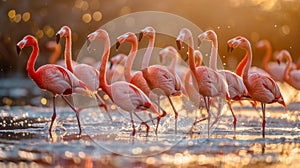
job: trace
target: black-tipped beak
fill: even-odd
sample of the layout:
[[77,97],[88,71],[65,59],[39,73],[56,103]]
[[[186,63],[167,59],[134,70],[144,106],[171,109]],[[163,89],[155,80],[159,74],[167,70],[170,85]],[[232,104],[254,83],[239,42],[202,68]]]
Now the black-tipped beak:
[[110,61],[110,65],[109,69],[111,70],[114,64],[111,62]]
[[17,44],[16,46],[17,54],[20,55],[21,48],[20,50],[20,48]]
[[280,60],[278,58],[277,61],[278,65],[280,65]]
[[118,49],[120,45],[120,42],[118,40],[116,43],[116,49]]
[[86,44],[87,44],[87,48],[89,48],[91,43],[90,40],[87,39]]
[[230,49],[230,52],[233,52],[234,48],[232,46]]
[[60,34],[56,34],[56,43],[58,44],[60,40]]
[[140,42],[142,40],[143,36],[143,32],[140,32],[139,35],[138,41]]
[[181,44],[180,40],[176,40],[176,42],[178,50],[181,50]]
[[202,40],[198,39],[198,47],[201,45],[201,41]]

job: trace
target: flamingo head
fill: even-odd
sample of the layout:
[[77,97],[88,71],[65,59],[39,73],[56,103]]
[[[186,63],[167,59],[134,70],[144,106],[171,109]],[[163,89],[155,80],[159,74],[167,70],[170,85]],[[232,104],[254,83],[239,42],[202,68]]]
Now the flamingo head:
[[89,34],[87,37],[87,46],[89,50],[90,43],[95,40],[98,39],[102,39],[104,40],[108,38],[109,37],[107,32],[103,29],[99,29],[95,31],[94,32]]
[[36,38],[30,35],[26,35],[28,36],[25,36],[22,40],[18,42],[16,46],[17,52],[18,56],[19,55],[21,50],[26,46],[30,46],[36,44],[37,44],[37,42]]
[[178,37],[177,35],[176,43],[179,51],[181,49],[182,45],[183,42],[186,37],[187,37],[191,38],[192,41],[192,35],[192,34],[190,30],[186,28],[182,28],[180,31]]
[[141,30],[139,34],[139,38],[138,41],[141,41],[142,37],[145,36],[149,37],[150,38],[154,38],[155,34],[155,29],[153,27],[149,26]]
[[56,34],[56,43],[58,44],[60,40],[62,37],[69,38],[71,34],[71,29],[67,26],[63,26]]
[[246,38],[241,36],[237,36],[237,37],[231,39],[227,41],[228,49],[228,51],[232,52],[233,50],[234,49],[238,47],[243,48],[241,49],[251,48],[250,43]]
[[200,46],[200,45],[205,39],[207,40],[211,40],[216,47],[216,45],[217,37],[216,33],[212,30],[208,30],[204,32],[199,35],[198,36],[198,46]]
[[160,50],[159,54],[160,60],[161,63],[163,59],[163,57],[164,57],[169,54],[177,56],[178,54],[178,53],[174,47],[173,46],[169,46],[165,48],[161,50]]
[[198,50],[194,50],[194,54],[196,65],[195,63],[196,68],[197,66],[201,66],[203,58],[202,53]]
[[120,45],[121,44],[125,42],[137,43],[137,38],[135,34],[131,32],[128,32],[124,34],[118,37],[117,36],[116,49],[118,49]]
[[290,55],[289,51],[282,49],[284,50],[282,50],[276,55],[276,59],[279,65],[281,63],[284,57],[287,58],[289,59],[287,60],[291,59],[291,55]]
[[124,54],[121,53],[115,56],[110,59],[111,64],[110,65],[110,69],[112,69],[113,65],[119,65],[117,64],[122,65],[124,65],[127,59],[127,56]]
[[259,49],[267,47],[270,47],[271,45],[269,41],[265,39],[261,40],[256,43],[256,48]]

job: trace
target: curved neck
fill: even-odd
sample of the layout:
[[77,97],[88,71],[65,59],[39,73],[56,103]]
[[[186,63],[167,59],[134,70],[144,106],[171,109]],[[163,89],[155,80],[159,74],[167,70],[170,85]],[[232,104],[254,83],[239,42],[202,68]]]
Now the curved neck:
[[107,67],[107,63],[109,58],[110,52],[110,40],[108,35],[106,32],[104,39],[103,39],[105,42],[103,53],[102,55],[102,59],[100,67],[100,74],[99,76],[100,86],[103,90],[105,92],[108,94],[110,94],[110,92],[108,88],[109,87],[107,81],[106,75]]
[[132,65],[136,55],[138,46],[137,41],[136,37],[134,41],[132,41],[132,46],[126,62],[125,65],[124,71],[125,79],[127,82],[131,82],[130,81],[132,77],[131,72]]
[[186,75],[185,79],[184,83],[185,81],[185,87],[188,94],[192,94],[194,92],[193,87],[194,86],[190,84],[191,72],[192,71],[188,71]]
[[71,48],[72,50],[72,45],[71,32],[70,35],[69,35],[64,38],[66,38],[65,51],[64,49],[65,60],[66,68],[73,73],[72,55]]
[[267,65],[271,58],[272,54],[272,48],[269,42],[265,42],[265,43],[264,47],[266,51],[263,61],[262,66],[263,70],[267,71],[268,73],[268,67]]
[[245,84],[248,83],[249,83],[248,80],[248,75],[252,62],[252,53],[251,49],[250,44],[245,48],[246,52],[245,57],[247,57],[247,61],[245,67],[243,71],[243,79]]
[[245,56],[240,62],[237,67],[235,71],[238,76],[242,76],[243,72],[243,70],[247,62],[248,58],[248,56]]
[[284,55],[283,55],[285,59],[287,59],[286,67],[284,71],[284,80],[289,82],[290,80],[289,72],[291,71],[292,67],[292,59],[289,53],[288,52],[284,52]]
[[28,74],[34,81],[36,74],[35,67],[34,69],[35,63],[38,55],[39,49],[37,41],[36,43],[35,41],[32,45],[33,49],[31,54],[27,63],[27,68]]
[[210,62],[209,64],[210,68],[211,68],[216,71],[217,69],[217,49],[218,51],[217,37],[214,38],[216,39],[210,39],[212,40],[212,44],[211,53]]
[[187,36],[188,40],[188,54],[189,64],[190,68],[193,73],[196,73],[196,70],[194,58],[194,43],[192,35],[190,31],[185,31],[185,35]]
[[52,54],[49,59],[49,63],[51,64],[55,64],[60,55],[61,51],[61,47],[58,43],[57,46],[54,47],[54,50]]
[[154,47],[155,39],[155,35],[154,33],[152,37],[150,37],[146,52],[145,51],[144,57],[142,63],[142,69],[147,68],[149,65],[150,60],[152,52]]

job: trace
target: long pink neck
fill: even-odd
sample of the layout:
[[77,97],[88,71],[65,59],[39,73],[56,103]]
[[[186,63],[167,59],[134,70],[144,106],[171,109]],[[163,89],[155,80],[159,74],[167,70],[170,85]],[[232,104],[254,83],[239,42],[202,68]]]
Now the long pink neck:
[[49,59],[49,63],[51,64],[55,64],[60,55],[61,51],[61,47],[58,43],[57,46],[54,47],[54,50],[52,54]]
[[33,49],[31,54],[27,63],[27,68],[28,74],[30,77],[31,78],[34,80],[36,79],[36,72],[34,68],[35,64],[38,54],[39,50],[38,43],[35,41],[32,45]]
[[249,73],[248,75],[252,62],[252,52],[251,47],[249,42],[247,41],[248,44],[246,48],[244,48],[246,51],[245,57],[247,57],[247,61],[245,67],[243,71],[243,80],[246,85],[249,84],[248,77]]
[[188,54],[189,64],[190,68],[193,73],[196,73],[196,70],[194,58],[194,43],[193,39],[192,34],[188,29],[183,29],[185,30],[184,33],[186,37],[187,35],[188,41]]
[[288,82],[290,81],[290,77],[289,74],[292,68],[292,60],[291,56],[288,51],[281,51],[283,52],[283,56],[286,60],[287,58],[287,63],[286,67],[284,71],[284,80]]
[[132,65],[135,58],[137,52],[138,46],[137,38],[135,37],[133,41],[132,42],[132,46],[126,62],[125,65],[124,71],[125,79],[127,82],[131,82],[130,81],[132,77],[131,72]]
[[243,72],[243,70],[247,62],[248,58],[248,56],[245,56],[240,62],[237,67],[235,71],[238,76],[242,76]]
[[267,71],[268,73],[268,62],[270,61],[272,54],[272,48],[270,42],[266,41],[265,42],[264,47],[266,51],[263,61],[262,66],[263,70]]
[[217,54],[218,46],[217,37],[216,34],[214,39],[211,39],[212,41],[211,55],[210,60],[210,64],[209,62],[210,68],[211,68],[216,71],[217,69]]
[[71,35],[71,31],[70,31],[69,35],[65,37],[66,39],[65,49],[64,53],[65,55],[65,60],[66,68],[73,73],[74,71],[73,72],[72,56],[72,51],[71,53],[72,47],[72,42]]
[[152,52],[154,47],[155,39],[155,35],[154,33],[152,37],[150,37],[146,52],[145,51],[144,57],[142,63],[142,69],[147,68],[149,65],[150,60]]
[[110,52],[110,40],[108,35],[106,31],[104,34],[105,34],[104,39],[103,39],[105,43],[104,47],[103,56],[102,54],[102,59],[100,67],[100,77],[99,75],[100,86],[103,90],[105,92],[111,97],[108,83],[107,82],[106,74],[107,68],[107,63],[109,58]]

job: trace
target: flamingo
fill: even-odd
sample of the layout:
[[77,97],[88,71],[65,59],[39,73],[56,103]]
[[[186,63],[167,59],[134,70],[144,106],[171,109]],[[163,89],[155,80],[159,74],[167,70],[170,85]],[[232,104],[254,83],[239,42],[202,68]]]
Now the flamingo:
[[188,40],[188,53],[189,65],[192,72],[197,82],[197,89],[199,93],[199,94],[204,95],[203,96],[205,100],[205,104],[208,115],[207,119],[208,121],[208,136],[209,138],[210,120],[210,98],[218,97],[222,97],[226,98],[227,101],[230,102],[230,98],[228,92],[228,87],[227,85],[224,77],[211,68],[202,66],[197,67],[195,66],[194,57],[194,42],[192,36],[192,34],[190,30],[186,28],[182,28],[180,31],[179,35],[177,37],[176,41],[178,49],[180,50],[183,42],[186,37]]
[[112,118],[110,114],[109,114],[107,110],[107,106],[103,100],[98,93],[97,93],[100,86],[99,83],[99,71],[95,68],[89,65],[85,64],[78,64],[73,67],[71,51],[71,29],[67,26],[63,26],[56,34],[56,42],[59,43],[60,39],[65,36],[66,40],[65,53],[66,68],[82,81],[93,91],[95,96],[100,102],[99,107],[103,107],[107,113],[108,115],[110,120],[112,120]]
[[79,130],[79,134],[81,134],[81,126],[79,116],[79,111],[75,109],[75,107],[67,100],[65,96],[75,93],[86,95],[88,96],[93,95],[86,85],[68,70],[58,65],[52,64],[47,64],[40,67],[36,70],[34,68],[35,64],[38,54],[39,50],[38,43],[35,37],[30,35],[26,35],[22,40],[17,43],[17,50],[18,56],[23,48],[27,46],[32,46],[33,48],[32,52],[27,63],[27,69],[29,77],[35,82],[40,89],[48,91],[52,93],[53,101],[53,113],[51,118],[51,122],[49,130],[50,137],[52,137],[51,131],[52,129],[53,123],[56,118],[56,97],[61,96],[62,98],[72,109],[75,112],[78,124]]
[[[249,97],[247,91],[246,87],[244,86],[242,78],[238,75],[237,74],[227,70],[217,70],[217,61],[218,45],[217,34],[212,30],[208,30],[198,35],[198,45],[200,45],[200,43],[206,39],[212,41],[210,65],[211,68],[224,76],[228,85],[228,90],[230,97],[231,100],[236,101],[240,101],[246,98],[247,97]],[[234,127],[234,130],[236,130],[236,124],[237,120],[232,108],[230,104],[229,103],[229,107],[231,112],[234,119],[233,123]]]
[[[132,44],[131,49],[125,64],[124,71],[125,80],[128,82],[133,84],[139,88],[148,96],[149,96],[151,91],[146,81],[143,76],[142,71],[137,71],[133,74],[131,74],[131,71],[132,65],[136,55],[138,47],[138,42],[137,38],[135,34],[131,32],[128,32],[124,34],[117,37],[117,41],[116,48],[118,49],[121,44],[125,42],[128,42]],[[148,58],[144,57],[143,61]]]
[[[204,100],[203,96],[198,93],[193,84],[193,82],[191,82],[191,71],[188,71],[185,76],[184,84],[186,92],[186,94],[189,98],[189,100],[193,102],[194,105],[200,109],[204,108],[205,107]],[[170,71],[171,69],[172,73],[175,73],[176,64],[177,58],[179,55],[179,54],[175,48],[171,46],[168,46],[160,51],[159,54],[162,63],[163,56],[164,57],[166,57],[169,53],[172,57],[172,59],[170,65]],[[194,54],[196,63],[196,67],[201,65],[202,63],[203,57],[200,51],[198,50],[194,50]]]
[[252,61],[252,51],[250,42],[246,38],[241,36],[237,36],[237,37],[230,39],[227,43],[231,51],[236,48],[239,47],[245,50],[246,51],[245,58],[247,58],[246,66],[243,70],[243,81],[246,87],[251,98],[257,101],[261,102],[262,112],[263,116],[262,127],[262,137],[265,138],[265,127],[266,123],[265,116],[265,112],[266,104],[274,103],[277,102],[283,105],[284,108],[286,108],[286,105],[282,96],[279,88],[277,84],[271,77],[258,73],[249,73],[250,68]]
[[[275,81],[283,82],[284,80],[284,71],[286,67],[286,64],[284,63],[279,64],[275,62],[269,62],[272,56],[272,47],[270,41],[269,41],[265,39],[258,41],[256,44],[256,48],[259,49],[263,49],[266,51],[265,54],[262,64],[262,69],[268,73]],[[296,66],[294,65],[293,65],[294,67]]]
[[287,63],[284,72],[284,81],[286,82],[293,87],[298,90],[300,90],[300,70],[292,68],[292,58],[290,54],[287,50],[283,50],[279,52],[279,53],[276,57],[280,65],[284,57],[287,61]]
[[[103,29],[99,29],[92,33],[87,36],[88,44],[92,41],[96,39],[101,39],[105,41],[104,52],[102,56],[102,59],[100,67],[100,86],[104,92],[108,95],[113,102],[122,109],[130,113],[131,121],[133,129],[132,134],[134,136],[136,132],[132,116],[132,113],[143,110],[150,110],[152,113],[157,115],[157,124],[155,133],[157,134],[157,131],[160,119],[166,115],[166,111],[163,111],[163,114],[160,114],[157,109],[144,92],[133,84],[123,81],[117,81],[111,84],[108,84],[106,79],[107,64],[110,52],[110,40],[107,32]],[[145,122],[141,122],[147,127],[147,135],[149,130],[149,126]]]

